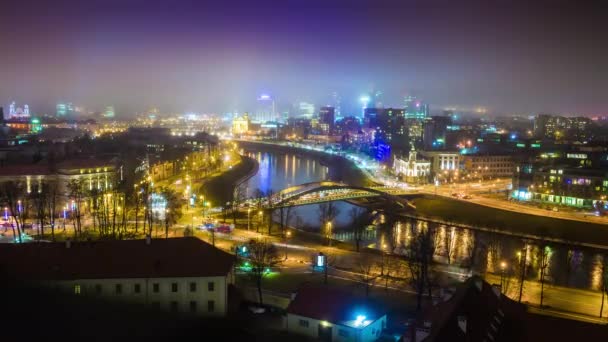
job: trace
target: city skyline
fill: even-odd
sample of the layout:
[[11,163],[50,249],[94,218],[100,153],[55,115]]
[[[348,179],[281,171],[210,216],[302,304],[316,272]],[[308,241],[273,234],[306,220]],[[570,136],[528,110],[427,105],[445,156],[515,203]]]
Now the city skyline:
[[406,95],[415,94],[436,109],[445,107],[486,108],[493,113],[572,113],[584,115],[605,114],[608,103],[604,96],[606,67],[602,62],[608,54],[604,44],[605,34],[599,27],[601,16],[592,6],[580,7],[552,2],[552,6],[511,4],[492,9],[472,2],[456,6],[437,3],[424,5],[381,2],[372,8],[361,2],[324,4],[314,1],[303,4],[288,3],[279,6],[263,1],[254,5],[235,1],[212,5],[189,1],[168,5],[159,1],[93,2],[58,1],[54,7],[41,10],[34,0],[2,4],[1,36],[6,48],[1,56],[0,71],[4,79],[0,86],[0,101],[28,103],[33,109],[51,114],[58,102],[65,101],[83,104],[101,110],[112,104],[118,113],[133,114],[154,106],[168,112],[245,112],[254,109],[257,96],[269,92],[279,104],[307,101],[319,106],[329,104],[333,92],[340,94],[343,113],[356,113],[361,95],[382,90],[386,107],[400,105]]

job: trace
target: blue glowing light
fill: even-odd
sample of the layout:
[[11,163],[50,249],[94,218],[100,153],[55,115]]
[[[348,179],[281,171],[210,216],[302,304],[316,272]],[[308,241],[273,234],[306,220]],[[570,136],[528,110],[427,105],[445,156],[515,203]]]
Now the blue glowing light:
[[358,315],[354,323],[355,326],[361,326],[364,322],[366,318],[366,316],[362,315]]

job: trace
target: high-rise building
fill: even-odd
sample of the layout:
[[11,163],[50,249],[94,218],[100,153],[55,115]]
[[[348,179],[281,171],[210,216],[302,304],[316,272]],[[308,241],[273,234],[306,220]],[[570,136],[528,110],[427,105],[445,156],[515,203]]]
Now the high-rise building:
[[423,142],[425,150],[442,150],[446,148],[446,138],[447,128],[452,122],[451,117],[445,116],[434,116],[427,120],[424,124]]
[[592,123],[591,119],[584,117],[567,117],[545,114],[540,114],[535,117],[534,124],[534,137],[538,139],[561,140],[566,140],[580,142],[586,141],[589,137],[589,128]]
[[315,112],[315,108],[314,104],[305,102],[299,102],[297,106],[297,108],[298,116],[301,117],[305,118],[310,119],[314,116]]
[[275,104],[274,98],[273,100],[270,95],[266,94],[261,94],[257,99],[257,106],[254,117],[253,116],[253,121],[260,123],[271,121],[275,121],[277,120]]
[[335,115],[335,119],[337,120],[342,118],[341,105],[341,99],[340,95],[336,92],[333,92],[331,98],[331,104],[333,108],[334,106]]
[[405,100],[405,119],[414,119],[423,120],[427,117],[429,113],[429,109],[428,105],[417,99],[411,96],[407,96]]
[[111,119],[115,117],[115,113],[114,108],[113,106],[107,106],[103,114],[103,117],[109,119]]
[[335,112],[335,108],[330,106],[325,106],[320,108],[319,115],[319,125],[321,126],[321,130],[326,134],[334,134]]
[[71,103],[57,103],[56,108],[56,115],[57,117],[61,117],[70,116],[74,114],[75,110],[74,105]]

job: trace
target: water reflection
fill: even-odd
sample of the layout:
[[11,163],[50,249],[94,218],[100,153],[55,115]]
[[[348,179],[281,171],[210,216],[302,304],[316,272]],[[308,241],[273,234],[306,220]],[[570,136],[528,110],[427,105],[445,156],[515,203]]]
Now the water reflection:
[[[524,266],[527,279],[540,279],[542,266],[546,263],[545,274],[545,281],[549,284],[599,290],[601,286],[605,260],[600,251],[556,244],[549,244],[536,241],[525,241],[521,239],[499,234],[435,224],[417,220],[401,218],[394,220],[379,214],[371,231],[366,231],[364,245],[371,244],[394,253],[406,254],[411,242],[419,232],[430,229],[434,232],[434,258],[436,262],[471,268],[478,272],[501,272],[501,263],[505,265],[505,273],[513,275],[519,274]],[[325,180],[330,173],[327,167],[312,159],[294,154],[280,154],[257,152],[247,154],[259,162],[259,172],[247,182],[247,193],[251,197],[258,188],[265,192],[270,190],[277,191],[286,187],[309,182]],[[297,207],[295,216],[291,224],[301,227],[319,228],[317,205]],[[350,219],[348,213],[352,206],[344,202],[337,202],[340,213],[335,221],[336,238],[344,240],[353,240],[353,235],[348,226]],[[550,250],[542,262],[547,245]]]
[[392,243],[391,249],[394,253],[407,254],[413,236],[423,230],[434,229],[434,261],[441,263],[464,267],[472,267],[475,271],[498,273],[503,272],[513,275],[520,274],[525,264],[525,279],[541,280],[541,272],[544,266],[544,279],[548,284],[598,290],[601,286],[605,260],[600,252],[590,249],[577,249],[559,244],[550,244],[537,241],[524,241],[520,239],[495,233],[490,233],[414,220],[404,219],[395,223],[392,229],[387,230],[377,222],[379,229],[384,229],[378,236],[377,244]]

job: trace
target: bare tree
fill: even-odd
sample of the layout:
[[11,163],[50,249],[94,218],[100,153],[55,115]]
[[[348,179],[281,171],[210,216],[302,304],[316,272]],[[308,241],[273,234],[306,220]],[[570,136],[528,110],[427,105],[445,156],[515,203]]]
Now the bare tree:
[[268,275],[272,268],[280,264],[283,260],[275,246],[270,242],[266,240],[259,240],[253,239],[248,242],[247,246],[249,253],[249,260],[252,266],[249,275],[256,284],[258,292],[260,305],[263,305],[262,284],[263,278]]
[[443,230],[443,246],[445,256],[448,264],[451,264],[453,255],[455,251],[456,233],[456,227],[449,227],[445,226]]
[[182,215],[182,211],[183,201],[172,189],[168,188],[161,188],[160,192],[166,201],[167,205],[165,212],[165,237],[168,238],[169,226],[175,224],[179,219]]
[[246,189],[243,184],[239,184],[241,185],[236,186],[234,190],[231,205],[232,203],[232,211],[231,209],[232,214],[233,224],[236,224],[236,218],[240,205],[244,202],[246,194]]
[[291,206],[283,206],[279,208],[279,218],[281,235],[284,236],[285,234],[285,227],[289,225],[294,216],[295,212],[293,209],[293,206],[289,205]]
[[322,203],[318,205],[318,209],[319,219],[322,226],[321,228],[323,233],[323,235],[326,239],[328,245],[330,245],[332,237],[333,231],[332,221],[336,218],[340,211],[334,203],[335,202],[325,202],[327,203]]
[[69,196],[72,202],[72,216],[74,223],[74,227],[75,231],[74,234],[77,238],[82,232],[82,224],[81,220],[82,216],[82,206],[84,199],[85,195],[84,194],[82,181],[78,179],[72,179],[68,184]]
[[0,191],[0,197],[8,211],[8,213],[13,219],[15,225],[11,225],[15,239],[20,243],[22,242],[22,230],[25,217],[25,207],[19,198],[24,194],[22,182],[16,181],[9,181],[1,183]]
[[417,303],[417,310],[421,309],[423,295],[426,291],[430,299],[431,296],[433,283],[430,271],[436,243],[436,229],[431,226],[421,227],[419,222],[418,227],[411,226],[411,235],[409,244],[407,247],[407,264],[409,271],[411,285],[416,293]]
[[46,184],[42,184],[36,191],[32,191],[30,194],[34,207],[35,214],[38,226],[39,227],[38,232],[39,232],[38,237],[39,239],[43,238],[44,234],[44,228],[45,220],[47,212],[47,188]]
[[540,307],[543,308],[544,290],[544,286],[546,274],[546,270],[549,264],[550,259],[551,255],[551,250],[549,246],[541,243],[539,250],[539,257],[540,279],[541,284],[540,301]]
[[354,238],[356,246],[356,251],[359,252],[360,250],[360,244],[363,239],[363,235],[368,218],[368,213],[364,210],[358,207],[354,206],[350,209],[349,214],[351,222],[351,227],[353,231]]
[[375,279],[379,276],[374,276],[375,266],[374,262],[369,255],[360,255],[358,259],[357,265],[359,273],[359,281],[364,285],[366,298],[368,297],[374,284]]
[[58,187],[56,182],[52,182],[48,184],[47,190],[47,211],[49,219],[49,222],[51,230],[51,240],[55,242],[55,219],[57,211],[56,207],[58,195]]
[[601,304],[599,317],[602,318],[605,298],[605,294],[607,294],[608,292],[608,267],[606,267],[606,263],[608,258],[604,255],[602,255],[601,257],[600,264],[601,270],[600,289],[601,293],[602,291]]

